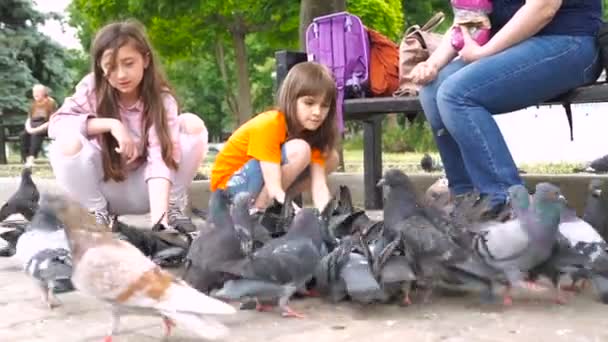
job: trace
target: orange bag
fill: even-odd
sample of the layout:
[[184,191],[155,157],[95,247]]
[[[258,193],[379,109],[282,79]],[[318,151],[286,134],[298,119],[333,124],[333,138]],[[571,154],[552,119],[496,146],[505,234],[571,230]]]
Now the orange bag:
[[396,44],[378,32],[371,29],[367,28],[370,44],[370,64],[369,89],[373,96],[391,96],[399,87],[399,50]]

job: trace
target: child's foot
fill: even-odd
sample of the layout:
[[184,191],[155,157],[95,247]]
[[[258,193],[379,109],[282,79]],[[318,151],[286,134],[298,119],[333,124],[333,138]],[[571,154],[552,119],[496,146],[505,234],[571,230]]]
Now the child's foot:
[[184,213],[180,207],[174,200],[169,203],[168,216],[167,214],[168,225],[178,231],[189,233],[194,232],[198,230],[192,221],[191,218],[184,214]]
[[112,222],[111,217],[107,209],[100,209],[94,210],[93,214],[94,214],[97,224],[104,225],[110,227]]

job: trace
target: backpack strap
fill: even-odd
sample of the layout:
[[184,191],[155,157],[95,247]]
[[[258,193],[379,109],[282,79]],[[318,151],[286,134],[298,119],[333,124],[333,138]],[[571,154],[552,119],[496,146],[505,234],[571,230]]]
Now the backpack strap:
[[420,29],[421,31],[425,31],[429,32],[434,30],[436,28],[443,22],[445,18],[445,14],[442,11],[438,12],[425,23]]
[[563,106],[565,110],[569,126],[570,132],[570,138],[572,142],[574,140],[573,135],[573,123],[572,112],[571,103],[564,103]]
[[[345,36],[348,26],[347,21],[350,19],[347,15],[343,28],[331,33],[332,40],[331,42],[332,46],[331,48],[333,60],[333,72],[336,82],[337,91],[336,108],[336,118],[340,134],[344,131],[344,127],[343,110],[346,84],[345,75],[346,69],[345,60],[346,62],[345,47],[346,41]],[[331,25],[332,29],[336,26]],[[331,19],[336,20],[337,18]]]

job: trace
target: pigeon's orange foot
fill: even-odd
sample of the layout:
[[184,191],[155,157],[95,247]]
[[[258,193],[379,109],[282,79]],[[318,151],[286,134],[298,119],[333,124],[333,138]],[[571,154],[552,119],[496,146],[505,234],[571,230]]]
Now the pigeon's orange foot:
[[321,294],[315,289],[309,289],[311,290],[307,290],[304,294],[309,297],[317,298],[321,297]]
[[503,305],[506,306],[512,306],[513,302],[513,300],[511,296],[509,295],[505,295],[503,298]]
[[549,288],[536,282],[532,281],[524,281],[520,283],[521,287],[532,292],[540,292],[547,291]]
[[174,327],[176,327],[176,323],[172,320],[166,317],[163,317],[164,333],[164,337],[167,338],[171,335],[172,329]]
[[112,342],[112,340],[113,340],[111,335],[107,336],[106,336],[103,341],[104,342]]
[[562,285],[560,286],[561,290],[570,292],[574,292],[576,293],[580,292],[581,288],[574,283],[573,283],[569,285]]
[[273,311],[273,306],[271,305],[267,305],[263,304],[258,301],[256,301],[256,310],[260,312],[266,312]]
[[406,294],[403,299],[401,303],[402,306],[409,306],[413,303],[412,302],[410,298],[409,294]]
[[283,309],[282,316],[286,318],[306,318],[306,316],[302,314],[297,312],[286,306]]

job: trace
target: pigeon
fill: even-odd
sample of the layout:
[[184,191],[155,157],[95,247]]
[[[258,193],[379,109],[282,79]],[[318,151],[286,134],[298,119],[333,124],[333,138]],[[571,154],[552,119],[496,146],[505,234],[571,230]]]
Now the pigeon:
[[401,298],[400,304],[404,306],[411,305],[410,292],[412,283],[417,279],[412,266],[415,262],[412,255],[406,251],[400,237],[386,245],[380,246],[379,241],[374,245],[373,252],[368,247],[371,245],[362,240],[363,249],[370,260],[372,272],[388,299]]
[[576,284],[579,279],[591,279],[596,287],[596,291],[604,303],[608,297],[608,287],[605,287],[606,283],[604,278],[608,277],[608,244],[590,224],[577,217],[573,210],[567,210],[562,215],[561,222],[559,226],[559,233],[569,242],[569,247],[584,257],[586,267],[581,267],[573,272],[571,276],[573,283],[570,289],[577,290]]
[[582,218],[592,226],[593,226],[604,240],[608,237],[608,182],[601,179],[594,179],[590,181],[588,194],[584,211]]
[[422,169],[426,172],[442,171],[443,167],[440,162],[435,161],[428,153],[425,153],[420,162],[420,165]]
[[[277,301],[283,317],[296,317],[301,318],[305,316],[288,307],[289,298],[298,290],[306,290],[306,285],[312,278],[320,260],[326,254],[322,239],[321,232],[328,210],[324,210],[322,214],[315,208],[303,208],[295,216],[285,235],[268,241],[264,246],[245,258],[234,262],[226,262],[219,270],[232,274],[239,278],[230,284],[242,291],[230,292],[231,288],[224,287],[216,293],[217,297],[229,300],[258,299],[258,311],[270,309],[260,304],[261,299],[268,300],[272,299]],[[256,291],[261,289],[259,281],[269,283],[276,286],[263,286],[264,293],[260,294]],[[265,291],[269,288],[277,289],[272,295]]]
[[158,315],[162,317],[165,324],[166,337],[170,335],[172,326],[179,323],[203,338],[214,339],[225,337],[228,332],[228,328],[207,315],[227,315],[237,313],[233,307],[221,301],[204,295],[155,264],[135,247],[126,241],[115,239],[107,226],[96,223],[95,218],[77,202],[64,195],[55,195],[45,194],[40,201],[40,211],[44,210],[64,224],[72,256],[73,269],[72,281],[76,289],[83,293],[109,303],[112,307],[112,320],[111,329],[104,341],[112,341],[112,336],[117,333],[121,315],[128,313]]
[[139,249],[145,255],[152,259],[154,262],[163,267],[176,267],[181,265],[185,260],[185,258],[193,239],[190,234],[182,230],[180,233],[181,227],[176,227],[175,230],[165,230],[159,220],[151,229],[147,229],[131,226],[117,219],[112,222],[112,231],[115,236],[130,243]]
[[608,172],[608,155],[605,155],[590,162],[589,167],[593,169],[595,172],[602,173]]
[[44,303],[51,309],[62,304],[55,295],[55,288],[59,287],[68,290],[73,288],[70,280],[72,273],[72,262],[68,243],[63,226],[53,215],[43,208],[37,212],[23,234],[19,238],[16,245],[16,251],[14,258],[22,264],[25,272],[35,281],[40,289]]
[[334,249],[320,260],[314,274],[315,286],[320,295],[328,298],[331,302],[336,303],[347,297],[346,285],[341,275],[341,271],[344,266],[349,260],[354,247],[354,240],[352,236],[347,236],[340,241]]
[[447,215],[451,212],[451,196],[448,184],[448,181],[446,177],[440,177],[426,190],[422,204],[426,207],[434,207],[442,211]]
[[5,220],[9,216],[13,214],[21,214],[29,221],[31,221],[36,211],[40,195],[36,186],[31,177],[32,172],[31,168],[23,168],[21,175],[21,181],[17,190],[0,209],[0,222]]
[[379,181],[378,186],[388,186],[387,200],[384,210],[384,230],[383,237],[385,246],[394,241],[396,236],[400,236],[406,246],[411,252],[415,261],[414,268],[416,272],[417,284],[426,284],[427,291],[425,292],[424,301],[428,301],[432,289],[438,280],[444,265],[465,260],[468,254],[466,250],[460,247],[452,238],[447,230],[441,230],[432,222],[439,222],[439,217],[431,217],[432,213],[417,206],[416,196],[411,181],[401,170],[391,169],[386,172],[383,178]]
[[[230,212],[235,231],[241,242],[249,245],[247,246],[243,246],[243,252],[250,255],[254,250],[259,248],[272,238],[268,230],[257,220],[251,216],[252,206],[255,199],[249,192],[241,192],[234,196],[232,208]],[[294,209],[290,204],[287,208]]]
[[0,233],[0,257],[10,257],[14,255],[16,251],[16,245],[19,238],[25,231],[27,226],[29,225],[29,221],[21,220],[11,220],[2,222],[0,229],[6,228],[7,230]]
[[350,253],[348,260],[344,265],[340,271],[340,277],[344,282],[346,289],[346,291],[351,300],[363,304],[369,304],[375,302],[385,301],[387,299],[385,293],[372,272],[372,267],[366,257],[357,253]]
[[351,192],[348,186],[344,185],[340,185],[338,191],[338,196],[336,196],[336,200],[337,204],[332,213],[332,215],[350,214],[356,211],[353,205],[352,196]]
[[[530,270],[546,261],[550,257],[553,247],[556,242],[561,213],[564,203],[564,199],[558,187],[549,183],[538,183],[536,188],[532,204],[529,208],[517,208],[518,214],[517,218],[503,223],[496,222],[488,224],[477,234],[474,240],[473,250],[486,264],[503,273],[509,283],[504,295],[504,305],[511,305],[512,301],[510,294],[511,285],[529,288],[523,280],[526,273]],[[522,190],[523,185],[515,185],[509,188],[509,194]]]
[[185,265],[184,280],[201,292],[208,293],[215,289],[221,288],[227,280],[235,278],[227,273],[217,270],[217,266],[224,262],[232,260],[239,260],[245,257],[241,246],[241,242],[236,233],[230,212],[228,199],[224,191],[216,191],[211,194],[209,202],[209,209],[206,224],[200,227],[198,236],[193,240],[187,255]]

